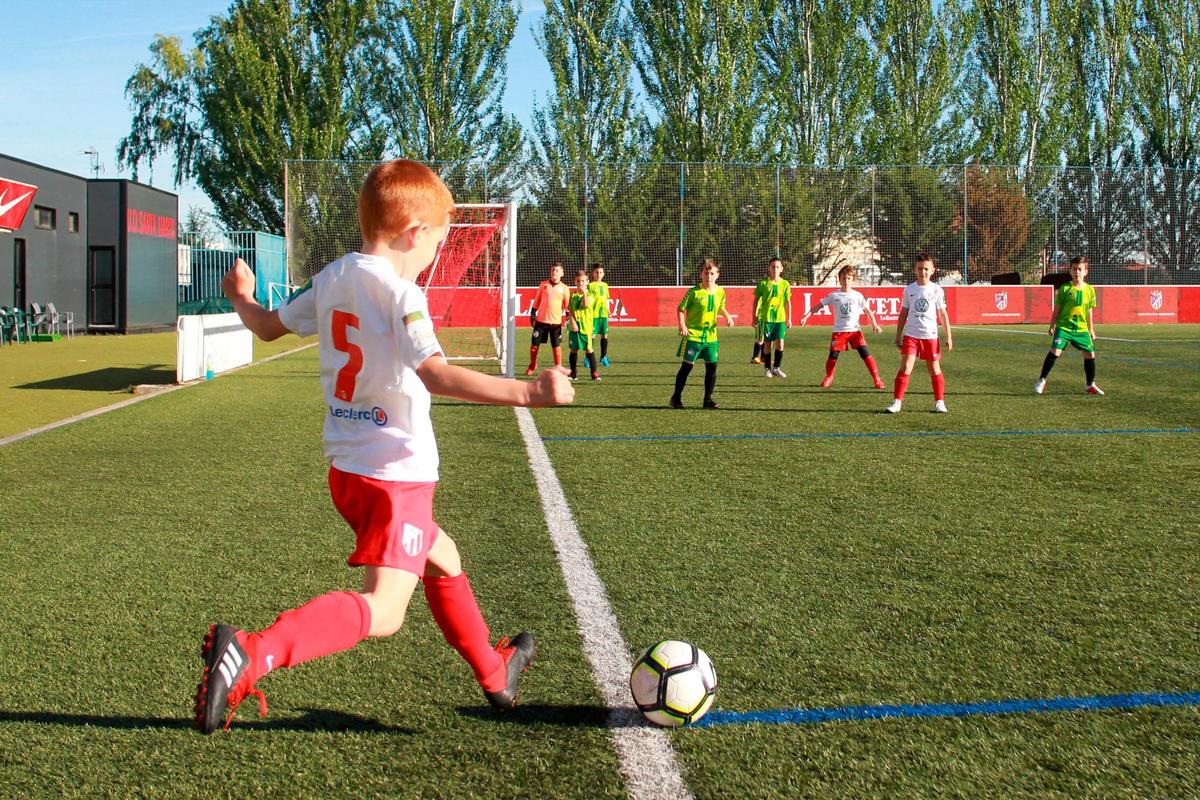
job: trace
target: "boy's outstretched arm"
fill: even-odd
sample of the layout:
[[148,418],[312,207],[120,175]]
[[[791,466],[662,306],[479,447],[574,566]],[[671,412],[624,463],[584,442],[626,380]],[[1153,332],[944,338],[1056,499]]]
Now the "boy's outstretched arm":
[[572,403],[575,389],[564,373],[555,368],[544,371],[534,380],[529,382],[512,380],[489,375],[447,363],[441,355],[434,355],[425,359],[415,371],[432,394],[483,404],[537,407],[544,407]]
[[233,266],[222,278],[221,286],[225,295],[230,301],[235,311],[249,330],[264,341],[272,341],[290,332],[281,321],[277,310],[269,311],[261,306],[254,297],[255,277],[246,263],[239,257]]

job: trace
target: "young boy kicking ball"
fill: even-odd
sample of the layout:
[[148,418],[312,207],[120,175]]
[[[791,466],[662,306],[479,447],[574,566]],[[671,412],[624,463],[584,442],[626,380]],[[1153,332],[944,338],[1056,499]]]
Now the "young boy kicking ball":
[[447,640],[469,664],[488,701],[501,711],[515,706],[520,675],[534,657],[535,641],[527,631],[491,646],[489,632],[462,567],[455,543],[433,518],[433,497],[438,475],[438,454],[430,416],[431,393],[479,403],[543,406],[572,402],[573,388],[559,370],[549,370],[529,383],[506,380],[447,364],[434,332],[425,298],[413,280],[430,264],[449,229],[453,205],[451,194],[435,172],[416,162],[398,159],[373,168],[361,189],[358,211],[364,247],[329,264],[279,310],[267,311],[254,300],[255,277],[240,259],[222,280],[222,288],[247,327],[265,341],[290,333],[319,336],[319,361],[325,402],[324,449],[330,462],[329,485],[334,505],[356,534],[348,564],[365,568],[362,592],[330,592],[282,614],[266,629],[251,633],[226,624],[211,625],[202,645],[203,673],[194,698],[195,726],[205,734],[228,725],[243,698],[257,695],[263,716],[267,705],[256,683],[270,672],[353,647],[367,637],[388,637],[402,626],[411,596],[421,581],[433,616]]

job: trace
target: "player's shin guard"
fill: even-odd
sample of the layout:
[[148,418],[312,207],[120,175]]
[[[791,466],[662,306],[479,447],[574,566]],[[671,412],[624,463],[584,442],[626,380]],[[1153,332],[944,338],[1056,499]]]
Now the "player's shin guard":
[[1090,386],[1095,383],[1096,369],[1095,358],[1085,358],[1083,362],[1085,374],[1086,383],[1085,385]]
[[434,618],[447,642],[461,655],[471,668],[477,680],[486,691],[497,691],[505,687],[506,679],[503,658],[489,645],[490,632],[483,618],[465,572],[452,577],[424,577],[424,591]]
[[706,362],[705,366],[704,389],[704,401],[711,401],[714,388],[715,388],[717,375],[717,363]]
[[601,345],[600,354],[601,358],[607,358],[608,340],[607,336],[603,336],[600,340],[600,347]]
[[1057,359],[1058,358],[1052,350],[1045,357],[1040,375],[1040,379],[1046,379],[1054,366]]
[[569,356],[569,362],[571,374],[574,375],[576,374],[578,359],[578,350],[571,350]]
[[681,363],[680,367],[677,373],[675,383],[675,391],[673,397],[675,400],[681,399],[682,392],[685,386],[689,375],[694,365],[685,361]]
[[937,374],[931,375],[931,382],[935,401],[939,401],[944,399],[945,385],[944,373],[939,373]]
[[351,648],[367,637],[370,630],[371,614],[365,598],[356,592],[334,592],[320,596],[299,607],[280,614],[274,623],[265,630],[247,636],[246,649],[251,658],[253,682],[274,668],[294,666],[309,660]]
[[755,342],[754,345],[752,359],[757,359],[760,355],[762,351],[763,347],[763,342]]
[[586,353],[586,360],[592,377],[596,377],[598,373],[598,366],[594,352],[590,351]]
[[906,391],[909,381],[909,375],[904,373],[902,369],[896,374],[894,385],[894,399],[898,400],[902,400]]
[[554,363],[556,367],[562,367],[562,350],[561,346],[556,346],[558,347],[553,347]]
[[773,366],[775,369],[779,369],[781,365],[783,358],[783,349],[777,349],[774,353],[774,359]]

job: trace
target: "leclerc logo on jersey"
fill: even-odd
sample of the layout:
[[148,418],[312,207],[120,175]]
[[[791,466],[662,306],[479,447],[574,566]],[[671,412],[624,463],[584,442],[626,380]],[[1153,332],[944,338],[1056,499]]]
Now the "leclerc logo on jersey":
[[381,427],[387,424],[388,418],[386,413],[381,407],[374,407],[368,411],[350,408],[329,406],[330,415],[337,419],[355,422],[371,422],[377,426]]

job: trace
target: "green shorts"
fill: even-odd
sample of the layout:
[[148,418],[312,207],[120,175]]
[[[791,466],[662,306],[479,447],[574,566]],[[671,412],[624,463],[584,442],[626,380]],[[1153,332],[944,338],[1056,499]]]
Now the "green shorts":
[[568,345],[570,350],[578,350],[591,351],[592,347],[592,335],[580,332],[570,331],[568,338]]
[[786,334],[786,324],[783,322],[766,322],[760,323],[763,333],[763,337],[764,341],[784,341]]
[[594,319],[593,328],[593,335],[603,336],[607,336],[609,329],[609,318],[607,317]]
[[1077,332],[1069,332],[1065,331],[1060,328],[1056,328],[1053,338],[1052,348],[1056,350],[1064,350],[1069,342],[1075,348],[1084,352],[1093,353],[1094,349],[1093,341],[1090,335],[1087,331]]
[[683,345],[683,360],[692,363],[698,360],[702,360],[714,364],[718,362],[718,342],[712,342],[704,343],[688,340]]

